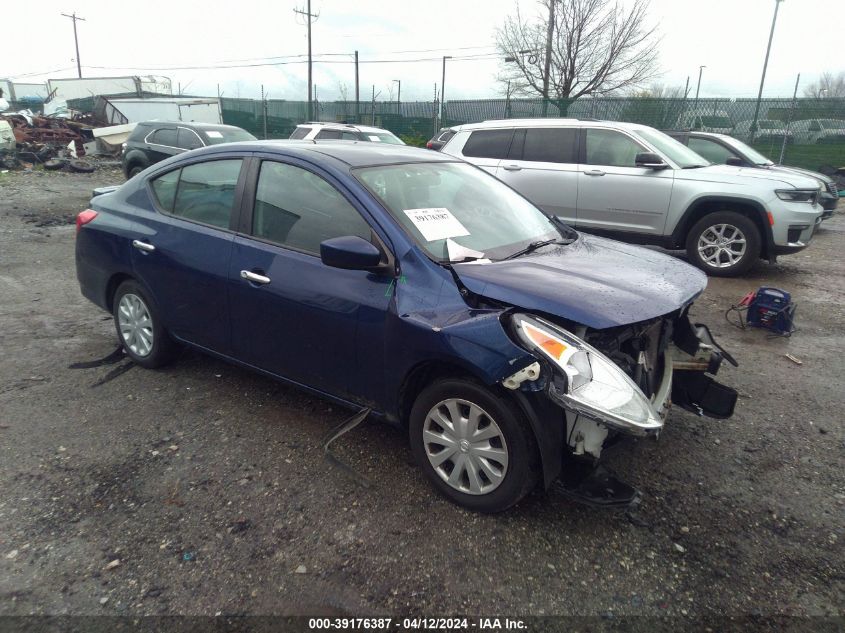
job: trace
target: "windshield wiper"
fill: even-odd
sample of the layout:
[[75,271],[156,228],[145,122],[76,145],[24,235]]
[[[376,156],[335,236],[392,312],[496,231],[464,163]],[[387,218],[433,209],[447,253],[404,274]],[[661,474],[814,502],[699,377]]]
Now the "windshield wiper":
[[562,241],[557,238],[545,240],[540,240],[532,242],[526,247],[507,256],[502,260],[508,260],[533,252],[544,246],[554,244],[560,244],[564,245],[570,243]]

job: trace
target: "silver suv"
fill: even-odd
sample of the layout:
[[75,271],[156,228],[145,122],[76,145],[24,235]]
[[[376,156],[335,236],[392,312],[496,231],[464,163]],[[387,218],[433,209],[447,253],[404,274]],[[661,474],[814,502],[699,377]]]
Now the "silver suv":
[[745,273],[760,256],[774,263],[776,256],[800,251],[808,245],[821,219],[820,188],[817,180],[798,175],[713,164],[667,135],[647,126],[627,123],[569,119],[524,119],[491,121],[454,127],[455,133],[441,151],[471,162],[497,176],[546,211],[580,230],[608,235],[623,241],[659,245],[670,249],[686,248],[690,262],[713,276],[734,276]]
[[297,125],[289,139],[314,140],[344,140],[378,142],[392,144],[404,145],[403,141],[388,130],[369,126],[327,122],[312,122]]

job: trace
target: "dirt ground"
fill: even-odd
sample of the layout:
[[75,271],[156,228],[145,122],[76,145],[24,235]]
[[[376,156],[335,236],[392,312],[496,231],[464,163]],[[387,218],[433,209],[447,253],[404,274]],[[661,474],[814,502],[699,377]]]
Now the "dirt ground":
[[[627,615],[842,615],[845,610],[845,489],[843,417],[845,365],[845,208],[823,225],[811,247],[772,266],[761,262],[746,279],[713,280],[692,311],[740,361],[740,369],[724,367],[719,378],[741,391],[735,417],[717,422],[675,410],[660,440],[624,444],[608,456],[611,466],[644,492],[641,507],[631,514],[577,506],[556,493],[537,493],[505,515],[485,516],[463,511],[436,495],[415,467],[401,432],[369,422],[336,442],[336,454],[374,484],[367,490],[325,461],[320,440],[349,413],[275,382],[188,350],[166,370],[144,371],[118,356],[111,318],[81,297],[75,276],[73,216],[86,206],[92,187],[122,182],[119,172],[105,169],[94,174],[0,173],[0,615],[53,614],[416,614]],[[794,293],[799,331],[790,339],[771,339],[760,331],[742,331],[725,322],[725,309],[762,284]]]

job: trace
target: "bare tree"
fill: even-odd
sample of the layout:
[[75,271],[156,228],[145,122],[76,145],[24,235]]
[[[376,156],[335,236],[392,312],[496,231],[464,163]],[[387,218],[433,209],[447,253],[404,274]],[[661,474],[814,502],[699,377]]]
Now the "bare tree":
[[813,98],[830,98],[834,97],[839,98],[845,97],[845,72],[840,72],[835,75],[830,72],[824,72],[817,80],[806,87],[804,91],[805,96]]
[[628,94],[628,96],[636,98],[669,99],[682,99],[686,96],[684,87],[679,85],[675,86],[669,86],[659,83],[654,83],[646,88],[635,89]]
[[502,28],[497,30],[497,47],[506,59],[506,65],[499,77],[500,82],[511,81],[516,94],[541,97],[557,101],[561,110],[566,102],[585,95],[603,95],[641,86],[659,74],[657,45],[660,41],[655,27],[649,26],[647,16],[650,0],[633,0],[622,5],[601,0],[539,0],[539,11],[533,16],[523,16],[517,3],[515,14],[507,18]]
[[348,95],[349,89],[346,83],[339,81],[338,84],[338,91],[340,99],[339,100],[345,104],[348,100]]

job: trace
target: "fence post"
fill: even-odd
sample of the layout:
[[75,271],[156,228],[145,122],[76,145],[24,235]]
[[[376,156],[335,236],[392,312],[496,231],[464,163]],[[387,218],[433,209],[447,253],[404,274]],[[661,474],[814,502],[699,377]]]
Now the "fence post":
[[800,80],[800,72],[796,79],[795,87],[793,96],[784,133],[778,164],[782,166],[785,153],[789,131],[796,103],[797,91]]
[[265,98],[264,87],[262,83],[261,88],[261,99],[262,103],[263,123],[263,137],[266,141],[267,137],[267,103]]

